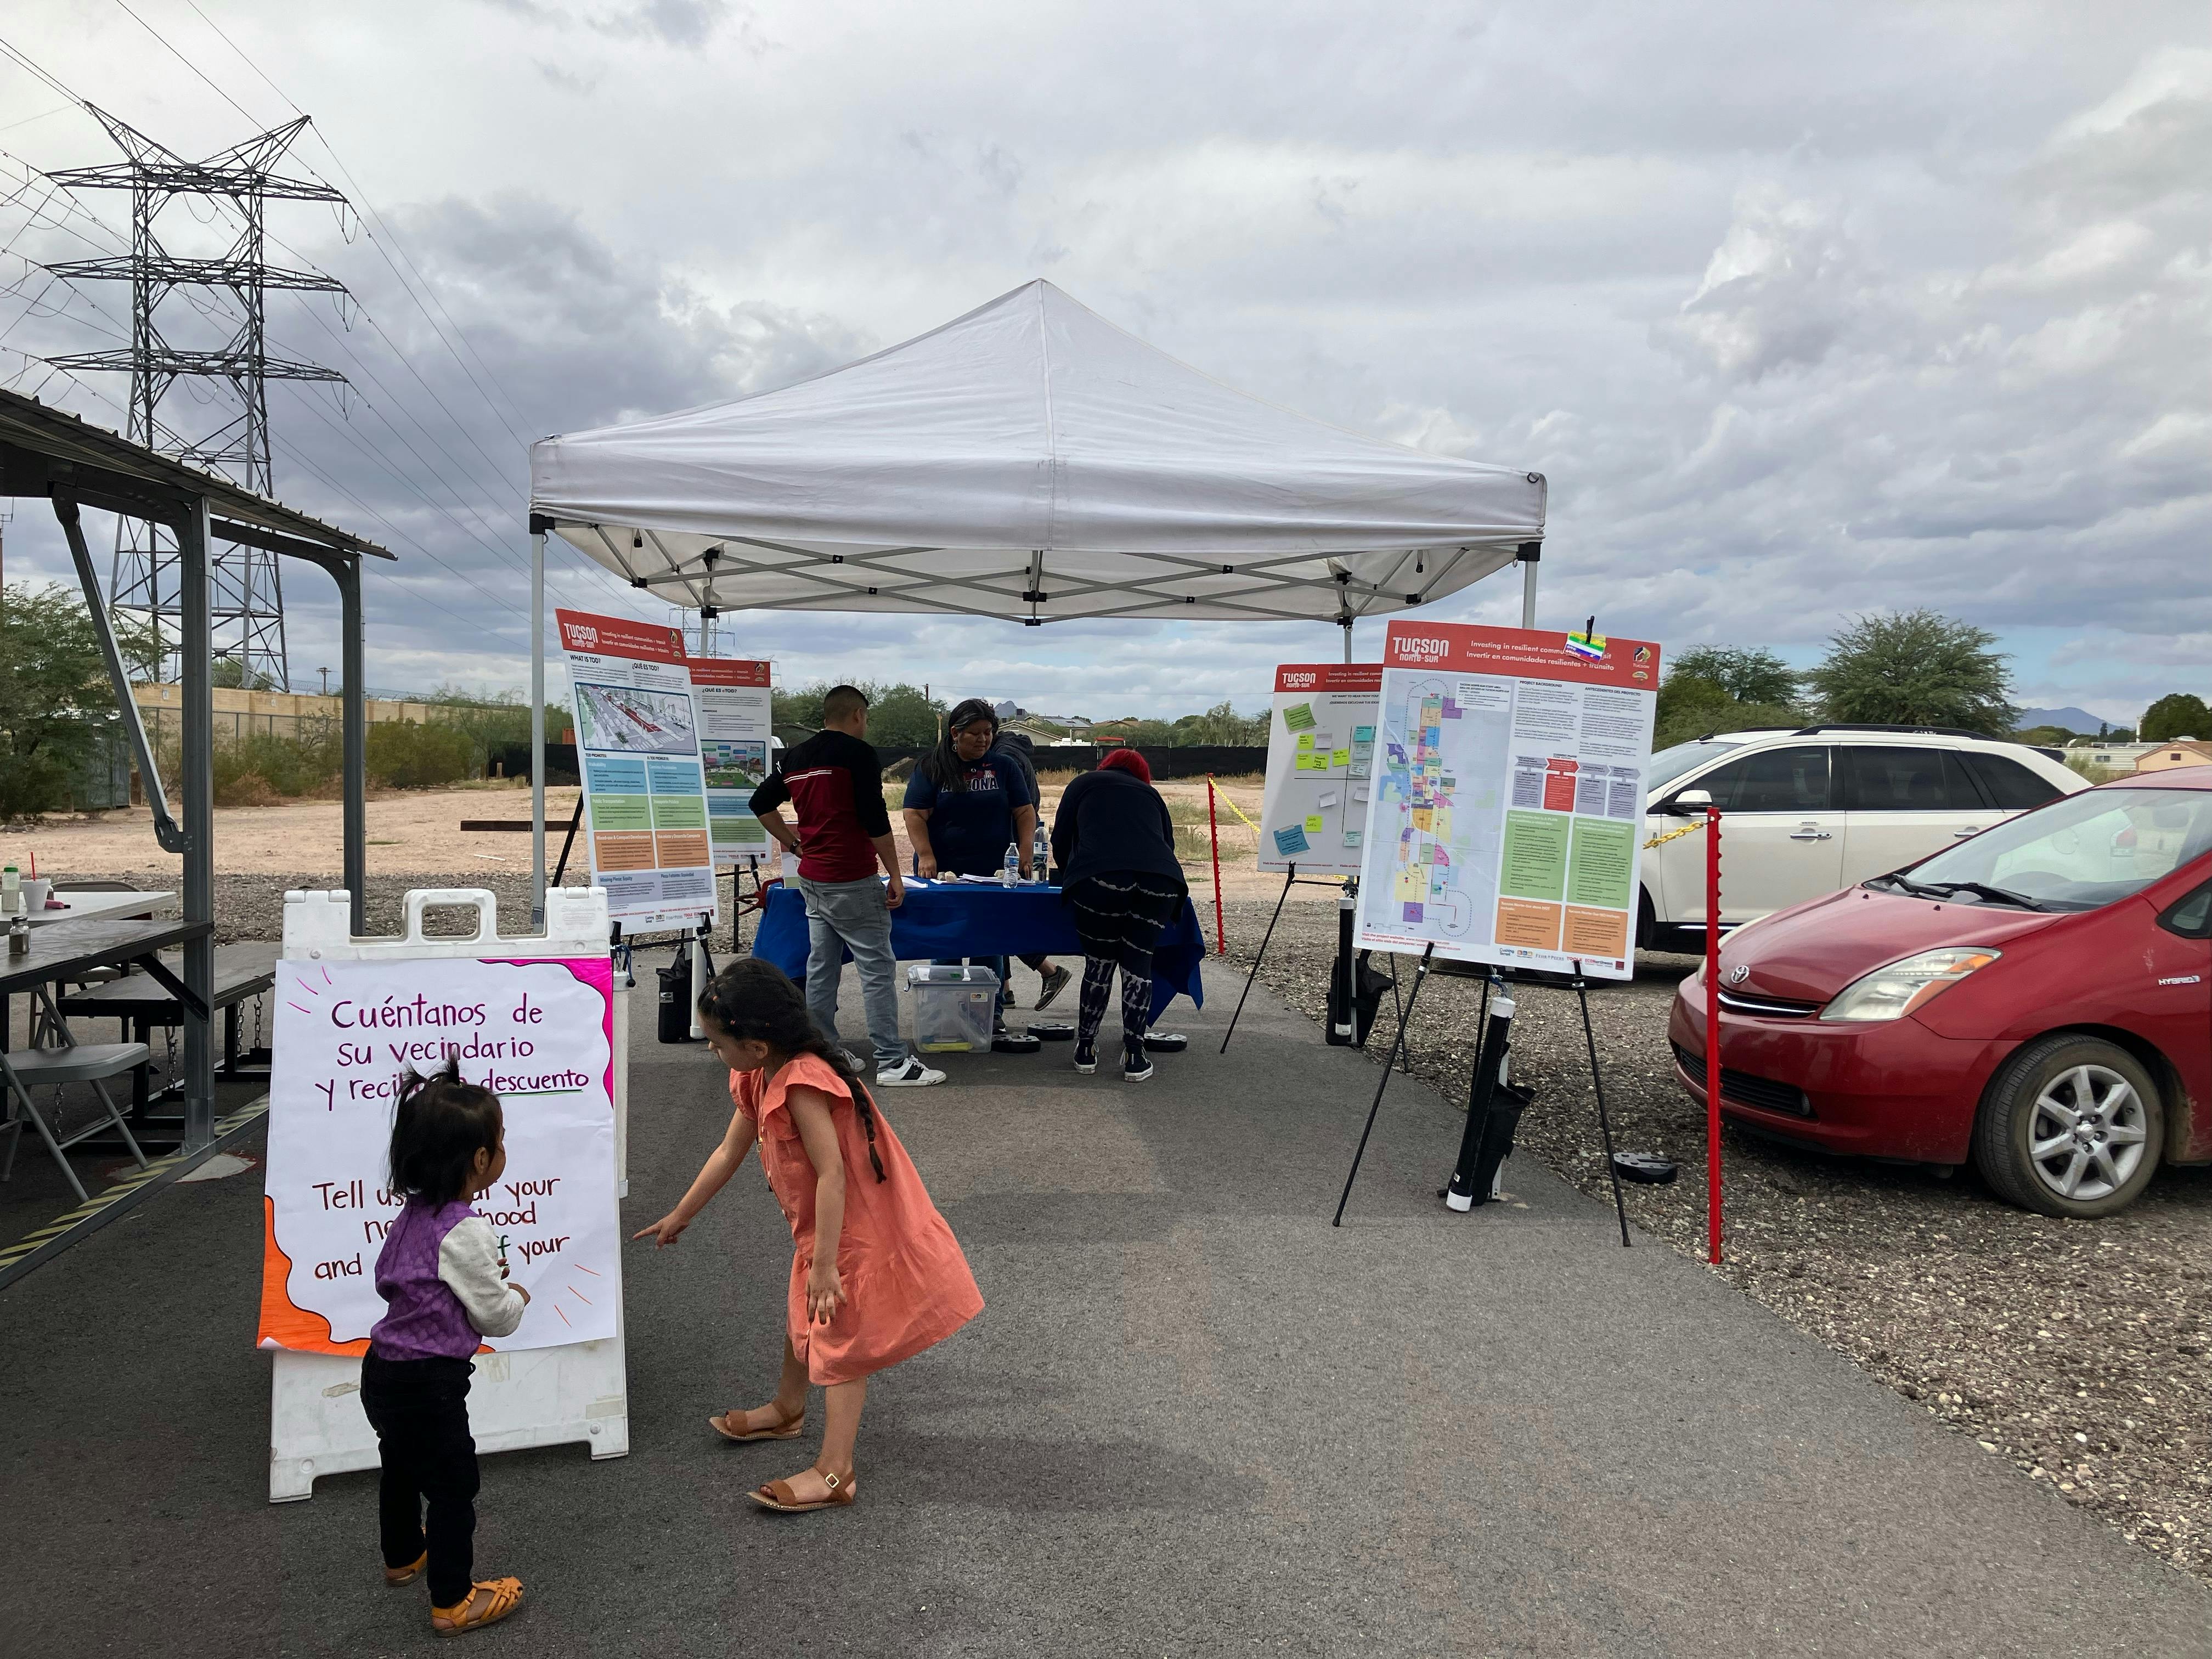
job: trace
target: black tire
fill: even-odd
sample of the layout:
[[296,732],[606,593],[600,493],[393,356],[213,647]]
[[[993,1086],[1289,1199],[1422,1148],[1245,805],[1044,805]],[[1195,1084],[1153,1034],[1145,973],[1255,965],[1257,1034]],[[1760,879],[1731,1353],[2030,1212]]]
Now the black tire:
[[1639,884],[1639,892],[1635,947],[1639,950],[1652,950],[1656,948],[1657,927],[1655,905],[1649,889]]
[[[2059,1033],[2028,1042],[2003,1065],[1987,1091],[1973,1130],[1973,1158],[1983,1176],[1997,1194],[2021,1207],[2060,1218],[2097,1218],[2125,1209],[2138,1199],[2154,1176],[2164,1146],[2165,1115],[2162,1097],[2151,1074],[2130,1053],[2100,1037]],[[2038,1161],[2030,1145],[2040,1127],[2045,1146],[2062,1137],[2064,1114],[2081,1103],[2085,1082],[2090,1090],[2090,1139],[2080,1142],[2078,1160],[2070,1148]],[[2142,1135],[2124,1147],[2139,1149],[2131,1164],[2116,1138],[2122,1130]],[[2096,1090],[2120,1083],[2133,1093],[2135,1105]],[[2081,1197],[2063,1190],[2069,1172],[2080,1176]],[[2097,1146],[2103,1146],[2106,1162],[2097,1163]]]

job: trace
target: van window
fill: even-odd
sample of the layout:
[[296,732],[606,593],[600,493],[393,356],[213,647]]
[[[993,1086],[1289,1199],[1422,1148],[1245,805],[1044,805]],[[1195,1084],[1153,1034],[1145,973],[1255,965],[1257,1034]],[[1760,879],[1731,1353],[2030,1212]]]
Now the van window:
[[1826,745],[1804,745],[1763,750],[1720,766],[1698,781],[1723,812],[1816,812],[1827,811],[1830,799],[1829,752]]
[[1843,745],[1838,750],[1844,810],[1851,811],[1977,811],[1989,810],[1953,752],[1931,747]]
[[2060,787],[2017,762],[1982,752],[1963,750],[1958,757],[1997,810],[2017,811],[2037,807],[2064,793]]

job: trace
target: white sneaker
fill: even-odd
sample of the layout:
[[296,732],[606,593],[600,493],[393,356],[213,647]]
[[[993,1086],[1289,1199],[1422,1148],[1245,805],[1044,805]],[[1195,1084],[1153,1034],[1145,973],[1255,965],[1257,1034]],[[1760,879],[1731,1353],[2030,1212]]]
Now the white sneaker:
[[898,1066],[878,1071],[875,1079],[878,1087],[910,1087],[928,1086],[945,1083],[947,1075],[943,1072],[927,1067],[917,1058],[910,1055]]

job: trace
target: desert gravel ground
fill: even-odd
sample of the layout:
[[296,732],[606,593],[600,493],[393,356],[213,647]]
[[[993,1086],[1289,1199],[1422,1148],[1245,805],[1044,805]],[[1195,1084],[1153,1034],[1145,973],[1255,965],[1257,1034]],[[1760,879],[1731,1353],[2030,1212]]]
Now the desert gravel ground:
[[[1732,1129],[1723,1137],[1727,1244],[1722,1272],[1739,1287],[1984,1445],[2179,1566],[2212,1578],[2212,1170],[2166,1170],[2133,1211],[2099,1223],[2063,1223],[2017,1211],[1993,1197],[1967,1168],[1945,1179],[1928,1170],[1833,1159],[1781,1147]],[[1617,1146],[1664,1154],[1681,1166],[1676,1184],[1625,1189],[1631,1220],[1648,1235],[1702,1259],[1705,1224],[1703,1115],[1674,1082],[1664,1035],[1668,1001],[1692,959],[1645,955],[1635,984],[1596,989],[1589,1003]],[[1520,1131],[1521,1155],[1537,1157],[1589,1192],[1608,1196],[1578,1012],[1571,991],[1522,986],[1515,1076],[1539,1091]],[[321,848],[298,821],[279,824],[258,854],[280,864],[287,844],[304,854],[295,873],[218,873],[218,940],[279,938],[284,890],[331,884]],[[1473,1059],[1480,982],[1437,975],[1424,988],[1407,1038],[1413,1068],[1462,1099]],[[1318,1018],[1334,934],[1334,907],[1323,890],[1304,887],[1284,911],[1261,976],[1295,1006]],[[371,874],[369,929],[396,932],[400,894],[426,885],[489,886],[510,930],[527,910],[527,870],[489,866],[435,873],[431,856],[397,857],[413,867]],[[1231,959],[1248,964],[1268,920],[1274,883],[1246,867],[1224,878]],[[391,838],[454,847],[447,820],[507,803],[414,797]],[[111,871],[151,887],[163,872],[135,858]],[[1379,1056],[1392,1035],[1388,998],[1370,1049]],[[1193,869],[1194,898],[1211,911],[1211,886]],[[1456,1148],[1437,1147],[1440,1184]],[[91,875],[89,844],[68,866]]]
[[[1832,1158],[1783,1147],[1730,1128],[1723,1133],[1724,1274],[1742,1290],[1966,1434],[2179,1566],[2212,1581],[2212,1170],[2166,1169],[2133,1210],[2101,1222],[2067,1223],[2023,1212],[1993,1197],[1967,1167],[1946,1178],[1925,1170]],[[1664,1031],[1670,1000],[1695,958],[1644,955],[1635,983],[1595,990],[1589,1000],[1616,1147],[1662,1153],[1681,1166],[1673,1186],[1624,1188],[1633,1225],[1701,1261],[1705,1255],[1706,1170],[1703,1112],[1675,1083]],[[1571,989],[1517,986],[1514,1078],[1537,1089],[1519,1133],[1518,1156],[1536,1156],[1585,1190],[1610,1199],[1580,1018]],[[1463,1102],[1474,1058],[1480,982],[1437,974],[1422,990],[1407,1036],[1413,1069]],[[1286,905],[1261,975],[1270,987],[1318,1020],[1335,935],[1333,906]],[[1243,900],[1230,904],[1229,957],[1249,966],[1272,906]],[[1370,1052],[1384,1054],[1394,1031],[1387,994]],[[1441,1187],[1456,1145],[1435,1148]]]

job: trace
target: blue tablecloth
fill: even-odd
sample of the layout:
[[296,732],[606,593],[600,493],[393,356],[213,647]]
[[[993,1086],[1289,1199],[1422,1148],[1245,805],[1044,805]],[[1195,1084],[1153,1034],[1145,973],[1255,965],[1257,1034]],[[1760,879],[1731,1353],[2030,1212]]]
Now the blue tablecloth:
[[[1012,888],[963,884],[919,884],[909,877],[902,905],[892,912],[892,949],[900,960],[1045,954],[1074,958],[1066,965],[1079,973],[1083,951],[1057,887],[1031,885]],[[1155,953],[1152,1017],[1155,1021],[1178,992],[1202,1006],[1203,990],[1200,969],[1207,949],[1194,908],[1187,898]],[[803,981],[810,949],[803,896],[794,887],[771,885],[751,954],[775,963],[794,980]]]

